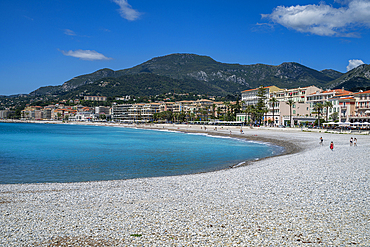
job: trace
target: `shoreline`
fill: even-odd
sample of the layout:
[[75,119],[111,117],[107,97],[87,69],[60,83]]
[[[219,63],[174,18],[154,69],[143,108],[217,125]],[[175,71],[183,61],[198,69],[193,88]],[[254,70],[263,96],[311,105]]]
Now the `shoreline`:
[[[268,145],[269,144],[284,148],[283,152],[278,154],[257,159],[258,160],[247,160],[231,166],[220,169],[212,169],[209,171],[183,174],[179,175],[186,175],[218,171],[252,164],[254,162],[274,157],[279,156],[297,153],[303,150],[298,143],[294,143],[287,141],[266,137],[262,137],[255,134],[248,134],[248,131],[252,129],[246,125],[241,128],[247,133],[239,134],[241,126],[216,126],[220,129],[216,131],[212,130],[212,126],[206,126],[209,130],[204,130],[202,125],[171,124],[123,124],[99,122],[74,122],[52,121],[39,121],[35,120],[21,121],[15,121],[0,121],[0,122],[13,123],[49,124],[62,124],[73,125],[96,126],[114,127],[138,129],[157,130],[162,130],[178,132],[189,134],[204,134],[210,136],[218,136],[257,142]],[[105,182],[110,180],[101,180]],[[300,129],[296,129],[293,131],[297,131]],[[281,129],[275,128],[279,131]],[[179,176],[178,174],[173,176]],[[88,182],[94,182],[93,180]]]
[[[248,127],[243,127],[243,134],[238,133],[241,127],[237,126],[218,126],[224,128],[222,127],[228,128],[224,132],[217,130],[218,131],[210,130],[204,131],[206,130],[199,129],[199,125],[197,130],[190,129],[185,125],[176,125],[171,128],[170,127],[164,128],[168,131],[173,131],[190,134],[205,134],[209,136],[216,136],[227,137],[249,141],[253,141],[268,145],[270,144],[284,148],[283,152],[279,154],[258,159],[259,160],[249,160],[242,162],[245,165],[250,165],[251,163],[260,161],[265,159],[297,153],[304,150],[303,148],[299,146],[299,143],[292,143],[294,142],[268,137],[259,136],[256,134],[249,134],[249,130],[252,130]],[[154,127],[138,127],[136,128],[143,129],[160,130],[160,127],[152,128]],[[239,167],[241,165],[235,165],[229,168]],[[230,131],[233,132],[230,134],[224,133]]]
[[[253,165],[246,165],[235,168],[203,173],[176,176],[59,184],[12,184],[0,185],[0,209],[3,213],[0,217],[0,245],[32,245],[43,246],[80,245],[123,246],[127,245],[152,246],[182,246],[187,245],[210,246],[295,246],[304,244],[334,246],[358,244],[364,246],[370,245],[370,226],[368,222],[368,213],[370,209],[370,153],[370,136],[366,135],[358,136],[358,147],[349,146],[349,135],[340,135],[292,130],[243,129],[245,134],[238,134],[238,128],[227,127],[231,129],[217,130],[217,133],[235,133],[235,137],[244,137],[280,143],[279,139],[294,146],[290,153],[253,161]],[[167,127],[171,131],[178,131],[181,127],[172,125]],[[334,152],[329,149],[329,142],[334,140]],[[319,145],[319,139],[322,135],[324,139],[324,146]],[[182,126],[184,130],[189,131],[190,126]],[[191,127],[192,131],[197,131],[198,127]],[[208,134],[214,133],[209,129]]]

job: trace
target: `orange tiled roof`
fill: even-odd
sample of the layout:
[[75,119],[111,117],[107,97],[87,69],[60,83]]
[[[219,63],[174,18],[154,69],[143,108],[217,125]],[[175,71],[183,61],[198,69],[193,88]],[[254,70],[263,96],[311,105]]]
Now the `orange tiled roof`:
[[369,94],[370,92],[370,90],[366,90],[368,91],[360,92],[354,93],[357,94]]
[[341,89],[335,89],[331,90],[324,91],[321,93],[327,93],[334,92],[338,94],[349,94],[353,93],[353,92]]
[[[245,92],[257,90],[260,88],[254,88],[256,89],[251,89],[242,91],[242,93]],[[268,87],[263,87],[265,88],[269,88],[273,86],[266,86]]]
[[355,99],[352,97],[343,97],[345,98],[341,98],[338,100],[347,99]]
[[323,94],[332,93],[334,92],[336,96],[340,95],[344,95],[353,94],[353,92],[341,89],[331,89],[333,90],[328,90],[321,92],[315,92],[309,95]]

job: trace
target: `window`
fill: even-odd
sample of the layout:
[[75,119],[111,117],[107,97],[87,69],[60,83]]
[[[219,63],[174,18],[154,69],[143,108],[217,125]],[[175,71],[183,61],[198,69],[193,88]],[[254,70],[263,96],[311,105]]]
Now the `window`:
[[293,114],[296,114],[296,110],[293,110]]

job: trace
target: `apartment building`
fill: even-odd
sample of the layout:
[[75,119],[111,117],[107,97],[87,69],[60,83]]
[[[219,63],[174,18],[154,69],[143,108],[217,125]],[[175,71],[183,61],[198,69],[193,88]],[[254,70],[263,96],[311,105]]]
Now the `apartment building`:
[[342,89],[334,89],[330,90],[324,90],[326,91],[319,90],[315,92],[308,95],[307,96],[307,102],[310,103],[310,114],[316,114],[315,105],[318,103],[324,104],[326,101],[330,101],[334,107],[328,108],[328,113],[325,111],[327,110],[325,107],[322,111],[323,114],[326,115],[327,114],[329,119],[333,117],[330,116],[335,112],[339,114],[340,110],[339,100],[340,98],[345,96],[349,96],[353,94],[351,91],[349,91]]
[[[256,105],[258,101],[258,96],[257,98],[258,90],[260,88],[254,88],[256,89],[245,90],[241,92],[242,96],[243,105],[245,106],[252,105]],[[275,86],[269,86],[267,87],[263,87],[267,90],[265,92],[265,96],[266,98],[265,103],[267,103],[269,98],[270,98],[270,95],[273,94],[278,91],[279,91],[283,90]]]
[[160,103],[148,103],[141,106],[140,120],[147,122],[153,120],[153,115],[160,112]]
[[112,107],[111,112],[112,120],[115,121],[128,121],[130,120],[129,113],[129,108],[133,105],[131,104],[114,104]]
[[[282,89],[275,86],[269,86],[271,87],[266,87],[265,102],[267,106],[268,112],[265,114],[264,119],[265,124],[270,123],[274,125],[287,125],[291,118],[297,124],[308,121],[311,122],[315,120],[310,115],[310,105],[307,101],[307,95],[321,90],[315,86],[302,87],[290,89]],[[254,89],[242,91],[243,110],[249,105],[256,105],[258,101],[257,93],[259,88]],[[291,106],[287,105],[288,100],[291,100],[295,103]],[[247,116],[245,115],[243,119],[241,113],[239,120],[245,120]]]
[[95,107],[95,114],[98,115],[104,114],[105,115],[109,115],[110,113],[110,109],[112,108],[103,106],[97,106],[99,107]]
[[356,116],[360,117],[368,117],[369,114],[370,116],[370,90],[366,90],[368,91],[361,91],[357,93],[354,93],[353,95],[356,101],[356,108],[355,112]]
[[15,112],[8,109],[5,110],[0,110],[0,119],[7,119],[10,115],[11,114]]
[[84,100],[95,101],[107,101],[107,97],[103,96],[84,96]]
[[[310,114],[310,105],[307,101],[307,95],[311,94],[322,90],[315,86],[308,86],[306,87],[301,87],[289,89],[282,89],[274,92],[269,95],[268,110],[269,108],[268,117],[268,121],[274,121],[274,125],[287,125],[292,115],[292,120],[295,124],[299,124],[301,122],[310,122],[314,121]],[[294,102],[292,106],[286,103],[290,100]],[[270,99],[275,98],[277,102],[273,103]],[[272,116],[276,117],[272,120]]]

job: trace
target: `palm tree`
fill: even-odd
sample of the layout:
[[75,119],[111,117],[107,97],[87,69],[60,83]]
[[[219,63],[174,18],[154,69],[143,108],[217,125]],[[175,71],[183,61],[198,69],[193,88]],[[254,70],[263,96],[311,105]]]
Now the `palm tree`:
[[225,108],[226,106],[226,111],[224,115],[224,120],[228,121],[229,119],[228,120],[229,116],[229,111],[230,103],[231,102],[228,101],[224,102]]
[[256,109],[255,105],[248,105],[245,111],[246,111],[247,115],[247,117],[248,119],[250,114],[250,122],[253,122],[255,119],[256,113]]
[[291,110],[293,105],[294,105],[294,101],[291,99],[289,99],[286,103],[289,105],[290,109],[290,127],[292,127],[292,119],[291,116],[292,118],[292,114]]
[[246,116],[245,122],[247,122],[245,123],[249,122],[250,119],[249,116],[252,112],[251,105],[248,105],[245,110]]
[[315,110],[317,110],[318,120],[318,127],[320,127],[320,117],[321,109],[323,109],[324,105],[321,103],[317,103],[314,107]]
[[333,107],[333,105],[331,101],[325,101],[323,105],[324,108],[325,106],[326,110],[326,120],[328,123],[328,116],[329,112],[328,109]]
[[272,110],[273,114],[273,126],[275,126],[275,120],[274,116],[275,110],[275,104],[278,102],[276,98],[274,97],[273,96],[270,100],[270,101],[272,104],[273,112]]
[[267,114],[269,111],[268,107],[266,107],[262,109],[264,116],[265,116],[264,121],[264,125],[265,127],[268,123],[267,118]]
[[212,119],[215,119],[216,118],[215,113],[216,105],[214,104],[212,104]]

